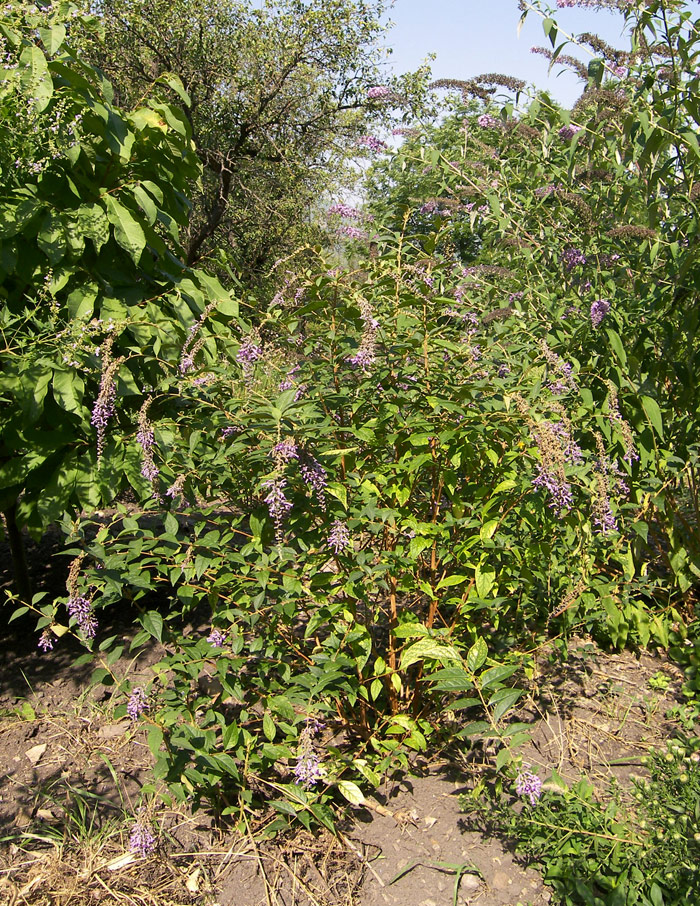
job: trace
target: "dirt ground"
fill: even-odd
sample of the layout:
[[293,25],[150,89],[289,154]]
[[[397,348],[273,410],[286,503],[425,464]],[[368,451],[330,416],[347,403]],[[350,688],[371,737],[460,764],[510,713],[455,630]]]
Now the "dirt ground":
[[[459,809],[459,793],[471,790],[488,760],[488,749],[451,745],[431,760],[417,759],[410,774],[387,783],[368,800],[369,807],[352,807],[337,836],[303,831],[270,840],[264,837],[264,820],[243,835],[220,830],[204,811],[191,815],[181,808],[160,806],[155,817],[161,830],[157,852],[143,859],[128,852],[128,838],[142,790],[148,788],[151,759],[143,728],[115,719],[110,691],[101,687],[86,691],[91,668],[72,665],[80,649],[65,638],[49,656],[38,653],[31,623],[16,622],[0,635],[0,904],[11,906],[85,906],[92,903],[121,903],[141,906],[364,906],[544,906],[551,896],[535,869],[526,867],[502,840],[483,837]],[[532,741],[523,752],[525,761],[544,779],[555,770],[569,782],[586,775],[603,794],[611,776],[624,781],[651,745],[663,745],[676,726],[665,715],[680,702],[680,671],[666,660],[646,653],[606,653],[582,638],[573,643],[566,663],[551,662],[544,649],[520,716],[532,724]],[[55,561],[41,572],[42,549],[32,560],[44,584],[61,586],[66,561]],[[155,649],[146,654],[147,660],[159,656]]]

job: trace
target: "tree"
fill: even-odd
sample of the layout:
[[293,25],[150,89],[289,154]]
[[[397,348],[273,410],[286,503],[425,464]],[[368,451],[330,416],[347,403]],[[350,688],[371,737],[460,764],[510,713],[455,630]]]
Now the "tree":
[[373,119],[382,117],[386,102],[368,100],[367,91],[381,79],[377,64],[382,0],[284,0],[283,4],[267,0],[257,8],[247,3],[212,0],[102,0],[98,7],[107,40],[91,44],[91,57],[109,74],[123,103],[130,104],[166,72],[177,74],[192,99],[187,114],[204,174],[197,191],[186,243],[188,264],[201,260],[218,244],[230,250],[234,263],[246,274],[261,274],[271,262],[316,234],[310,214],[321,193],[347,176],[346,158]]

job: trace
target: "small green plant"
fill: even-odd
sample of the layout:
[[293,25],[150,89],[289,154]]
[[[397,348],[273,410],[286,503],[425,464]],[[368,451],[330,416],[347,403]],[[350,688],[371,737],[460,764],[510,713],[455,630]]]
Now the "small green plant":
[[482,782],[468,795],[462,796],[462,808],[490,831],[514,840],[518,851],[541,866],[545,878],[565,906],[677,906],[698,901],[700,894],[700,755],[689,744],[674,743],[641,759],[648,777],[633,777],[631,792],[613,784],[605,800],[599,799],[593,786],[585,778],[568,787],[555,771],[544,785],[523,782],[536,776],[522,771],[515,783],[516,798],[510,795],[500,779],[491,790]]

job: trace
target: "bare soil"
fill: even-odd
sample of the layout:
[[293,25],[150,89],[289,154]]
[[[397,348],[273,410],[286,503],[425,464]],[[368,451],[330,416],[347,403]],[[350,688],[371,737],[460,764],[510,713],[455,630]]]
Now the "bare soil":
[[[452,744],[432,760],[417,759],[410,774],[384,784],[364,806],[350,809],[337,835],[302,831],[267,840],[263,818],[244,835],[221,829],[205,811],[190,815],[184,808],[160,806],[154,816],[161,830],[157,852],[143,859],[128,852],[128,838],[142,791],[149,788],[151,759],[143,728],[116,719],[109,689],[87,686],[92,667],[72,665],[81,648],[64,638],[49,656],[39,653],[31,622],[16,621],[0,635],[0,904],[10,906],[84,906],[95,903],[121,903],[145,906],[411,906],[545,906],[551,897],[538,872],[524,864],[504,840],[484,837],[460,812],[459,795],[472,789],[490,758],[487,747]],[[532,741],[523,752],[525,761],[545,779],[555,770],[569,782],[586,775],[603,797],[611,777],[624,782],[651,745],[662,745],[674,732],[675,724],[664,715],[680,701],[680,671],[666,659],[646,653],[605,653],[583,638],[572,643],[567,662],[557,661],[543,648],[520,718],[532,723]],[[67,564],[48,542],[30,551],[36,579],[49,591],[62,592]],[[131,630],[127,614],[115,630],[127,637]],[[156,647],[145,654],[141,667],[160,655]],[[10,580],[0,572],[0,587]]]

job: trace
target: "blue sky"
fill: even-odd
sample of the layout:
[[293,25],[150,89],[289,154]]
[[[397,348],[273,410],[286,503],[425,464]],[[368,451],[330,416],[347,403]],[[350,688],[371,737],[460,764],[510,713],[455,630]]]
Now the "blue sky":
[[[417,68],[432,51],[438,55],[432,65],[434,78],[465,78],[488,72],[500,72],[518,77],[550,91],[560,103],[570,107],[581,93],[580,82],[570,73],[547,76],[548,62],[543,58],[530,53],[531,45],[550,46],[543,32],[540,18],[530,13],[518,39],[517,30],[520,14],[516,0],[395,0],[389,17],[396,25],[387,33],[386,42],[394,51],[389,58],[391,68],[397,73]],[[555,17],[562,28],[570,33],[593,32],[616,47],[628,47],[627,41],[621,38],[622,16],[605,11],[597,12],[579,9],[558,9]]]

